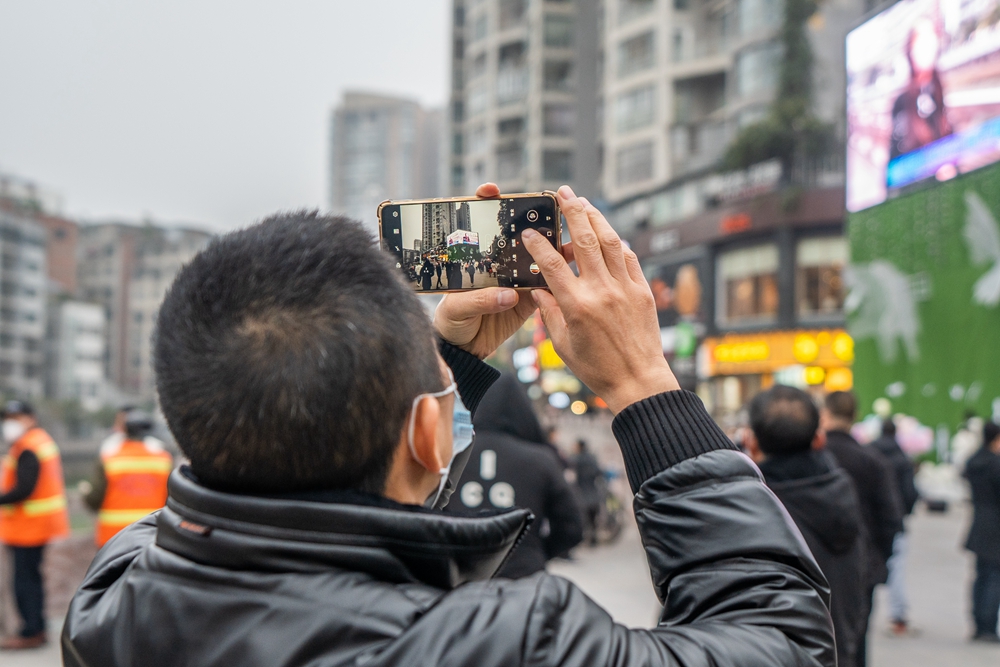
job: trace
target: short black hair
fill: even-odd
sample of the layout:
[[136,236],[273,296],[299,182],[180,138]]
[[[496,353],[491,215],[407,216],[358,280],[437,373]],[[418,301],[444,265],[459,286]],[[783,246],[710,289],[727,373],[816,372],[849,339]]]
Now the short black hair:
[[857,401],[853,393],[846,391],[834,391],[827,395],[825,402],[825,407],[832,415],[852,422],[855,420],[857,411]]
[[754,397],[749,404],[749,413],[750,425],[757,439],[761,451],[768,455],[789,454],[809,450],[819,427],[819,411],[809,395],[797,388],[781,385],[776,385]]
[[1000,436],[1000,425],[992,421],[985,421],[983,428],[983,446],[987,447]]
[[896,435],[897,429],[895,423],[891,417],[883,420],[881,428],[882,435],[892,437]]
[[391,461],[413,399],[419,394],[444,388],[433,331],[424,308],[395,267],[360,224],[344,218],[302,211],[277,215],[214,240],[178,273],[160,308],[154,341],[154,359],[160,404],[167,423],[197,477],[211,488],[247,493],[350,489],[383,494]]

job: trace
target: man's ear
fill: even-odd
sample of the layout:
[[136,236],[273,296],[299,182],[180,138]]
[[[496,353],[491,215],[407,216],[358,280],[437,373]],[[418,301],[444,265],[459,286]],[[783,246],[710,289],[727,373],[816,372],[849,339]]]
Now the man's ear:
[[743,444],[749,457],[756,463],[761,463],[766,457],[760,449],[758,440],[752,429],[747,428],[744,437]]
[[437,474],[444,466],[437,443],[438,431],[438,423],[441,409],[439,400],[433,397],[425,397],[417,403],[415,408],[413,442],[413,452],[419,463],[431,473]]
[[827,441],[827,436],[826,431],[822,428],[818,428],[815,434],[810,448],[814,451],[819,451],[825,448]]

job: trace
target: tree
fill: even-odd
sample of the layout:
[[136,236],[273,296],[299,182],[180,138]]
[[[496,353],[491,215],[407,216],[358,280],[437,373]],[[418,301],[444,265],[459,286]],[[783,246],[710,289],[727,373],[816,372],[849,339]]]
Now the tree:
[[797,157],[819,157],[829,152],[834,142],[834,127],[816,117],[812,111],[814,58],[806,27],[808,21],[818,9],[818,0],[785,0],[784,18],[780,34],[783,51],[778,90],[768,114],[764,119],[743,128],[729,147],[724,158],[725,167],[731,169],[744,169],[754,164],[777,158],[781,161],[784,173],[789,175],[792,164]]

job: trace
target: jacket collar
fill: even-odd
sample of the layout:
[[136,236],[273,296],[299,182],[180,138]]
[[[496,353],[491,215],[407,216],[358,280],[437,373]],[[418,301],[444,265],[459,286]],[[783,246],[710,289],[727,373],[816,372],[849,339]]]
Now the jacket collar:
[[500,568],[525,531],[533,517],[528,510],[516,509],[482,517],[461,517],[411,509],[404,506],[355,504],[238,495],[211,490],[197,483],[185,467],[170,474],[168,503],[158,517],[157,545],[197,563],[226,568],[275,572],[312,572],[333,568],[367,572],[377,578],[396,583],[420,582],[448,590],[468,581],[488,579]]

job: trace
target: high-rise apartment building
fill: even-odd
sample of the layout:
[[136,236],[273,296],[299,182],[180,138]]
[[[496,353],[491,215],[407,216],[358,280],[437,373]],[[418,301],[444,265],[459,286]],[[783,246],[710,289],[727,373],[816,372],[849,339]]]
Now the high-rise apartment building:
[[36,211],[24,207],[21,202],[0,198],[0,394],[30,398],[42,396],[44,388],[44,355],[46,287],[46,242],[45,229],[36,222]]
[[600,5],[598,0],[453,0],[452,29],[451,87],[448,115],[448,179],[452,194],[469,194],[481,182],[494,181],[506,192],[548,190],[568,182],[592,194],[597,185],[601,166],[599,114],[600,86]]
[[211,235],[199,230],[175,228],[144,227],[137,247],[135,269],[128,284],[128,317],[126,347],[127,364],[123,388],[146,400],[152,400],[155,396],[155,379],[152,356],[152,336],[156,326],[159,309],[167,290],[182,266],[193,258],[211,240]]
[[49,305],[46,370],[46,396],[60,400],[78,400],[85,410],[96,411],[105,403],[107,386],[104,373],[105,343],[105,320],[103,308],[97,304],[54,298]]
[[[646,211],[646,217],[674,218],[696,213],[705,197],[704,184],[696,179],[718,168],[725,151],[739,129],[766,116],[777,87],[783,49],[778,35],[784,18],[783,0],[724,0],[700,3],[693,0],[605,0],[604,39],[605,65],[603,73],[604,102],[603,127],[605,158],[602,182],[605,197],[614,205],[654,190],[677,186],[663,201],[658,212]],[[839,123],[844,111],[843,39],[849,25],[864,13],[865,0],[836,0],[822,5],[807,27],[814,54],[815,110],[823,120]]]
[[377,228],[376,212],[378,204],[387,199],[398,199],[442,196],[439,185],[442,114],[441,110],[424,110],[413,100],[362,92],[346,92],[342,103],[332,112],[330,138],[330,207],[333,212],[361,221],[374,233]]

